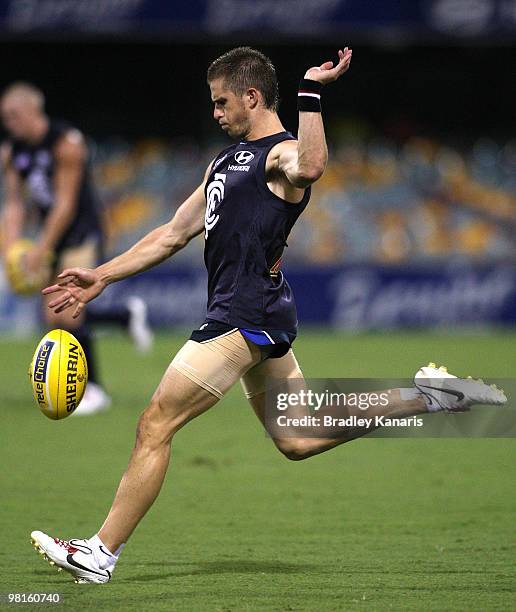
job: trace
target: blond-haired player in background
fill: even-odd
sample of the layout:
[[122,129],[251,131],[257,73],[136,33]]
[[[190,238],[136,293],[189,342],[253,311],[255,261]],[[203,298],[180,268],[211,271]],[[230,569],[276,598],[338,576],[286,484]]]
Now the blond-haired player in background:
[[[22,270],[18,274],[39,279],[42,286],[56,270],[70,266],[93,267],[100,262],[103,238],[99,199],[92,180],[90,158],[87,142],[80,131],[66,122],[47,117],[43,92],[30,83],[17,82],[6,88],[0,97],[0,114],[9,138],[1,147],[4,200],[2,214],[2,251],[7,260],[26,230],[30,203],[36,212],[38,233],[32,247],[24,253]],[[89,381],[85,396],[76,413],[86,415],[104,410],[110,405],[110,398],[100,385],[91,330],[84,311],[76,320],[67,312],[56,313],[47,307],[48,298],[43,297],[43,319],[49,328],[62,328],[74,334],[84,348],[89,366]],[[128,325],[141,349],[149,348],[152,339],[146,323],[146,307],[139,298],[132,298],[125,309],[120,309],[120,316]]]

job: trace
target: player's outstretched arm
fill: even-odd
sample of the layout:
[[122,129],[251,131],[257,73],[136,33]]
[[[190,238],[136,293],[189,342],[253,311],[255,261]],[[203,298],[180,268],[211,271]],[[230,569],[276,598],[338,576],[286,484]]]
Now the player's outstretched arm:
[[328,159],[328,154],[322,117],[320,110],[320,93],[321,87],[336,80],[349,69],[352,56],[352,50],[347,48],[338,51],[339,60],[336,66],[330,60],[319,66],[308,69],[301,84],[299,94],[299,124],[297,145],[288,141],[278,150],[278,168],[293,186],[299,188],[305,188],[319,179],[323,173]]
[[74,306],[73,318],[78,317],[85,305],[96,297],[110,284],[146,270],[162,262],[184,247],[195,236],[201,233],[204,227],[205,199],[203,182],[179,208],[170,222],[153,230],[127,251],[95,269],[73,268],[63,270],[59,275],[59,282],[42,290],[44,294],[58,293],[56,297],[48,306],[57,313]]

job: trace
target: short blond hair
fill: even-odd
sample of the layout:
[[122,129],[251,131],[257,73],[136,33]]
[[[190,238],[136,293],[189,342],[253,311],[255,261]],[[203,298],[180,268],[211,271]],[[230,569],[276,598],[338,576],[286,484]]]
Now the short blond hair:
[[1,95],[2,100],[9,96],[14,96],[18,95],[30,100],[37,109],[43,111],[45,104],[45,98],[43,92],[38,87],[28,82],[18,81],[11,84],[4,89]]

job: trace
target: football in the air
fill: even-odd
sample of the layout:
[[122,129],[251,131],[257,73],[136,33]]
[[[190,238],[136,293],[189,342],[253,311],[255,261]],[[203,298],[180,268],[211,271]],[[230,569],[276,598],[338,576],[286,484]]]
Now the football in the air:
[[56,420],[65,418],[74,412],[82,399],[86,387],[88,376],[87,362],[82,347],[75,337],[67,331],[59,329],[55,329],[46,334],[36,348],[29,370],[29,375],[36,403],[46,417]]

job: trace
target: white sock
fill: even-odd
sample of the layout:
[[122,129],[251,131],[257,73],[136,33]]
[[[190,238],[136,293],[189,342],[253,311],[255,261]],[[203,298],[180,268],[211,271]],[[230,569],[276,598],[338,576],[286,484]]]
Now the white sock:
[[118,558],[126,544],[123,544],[113,553],[107,548],[97,534],[96,534],[88,540],[92,547],[93,553],[98,564],[101,569],[106,569],[114,566],[118,560]]

